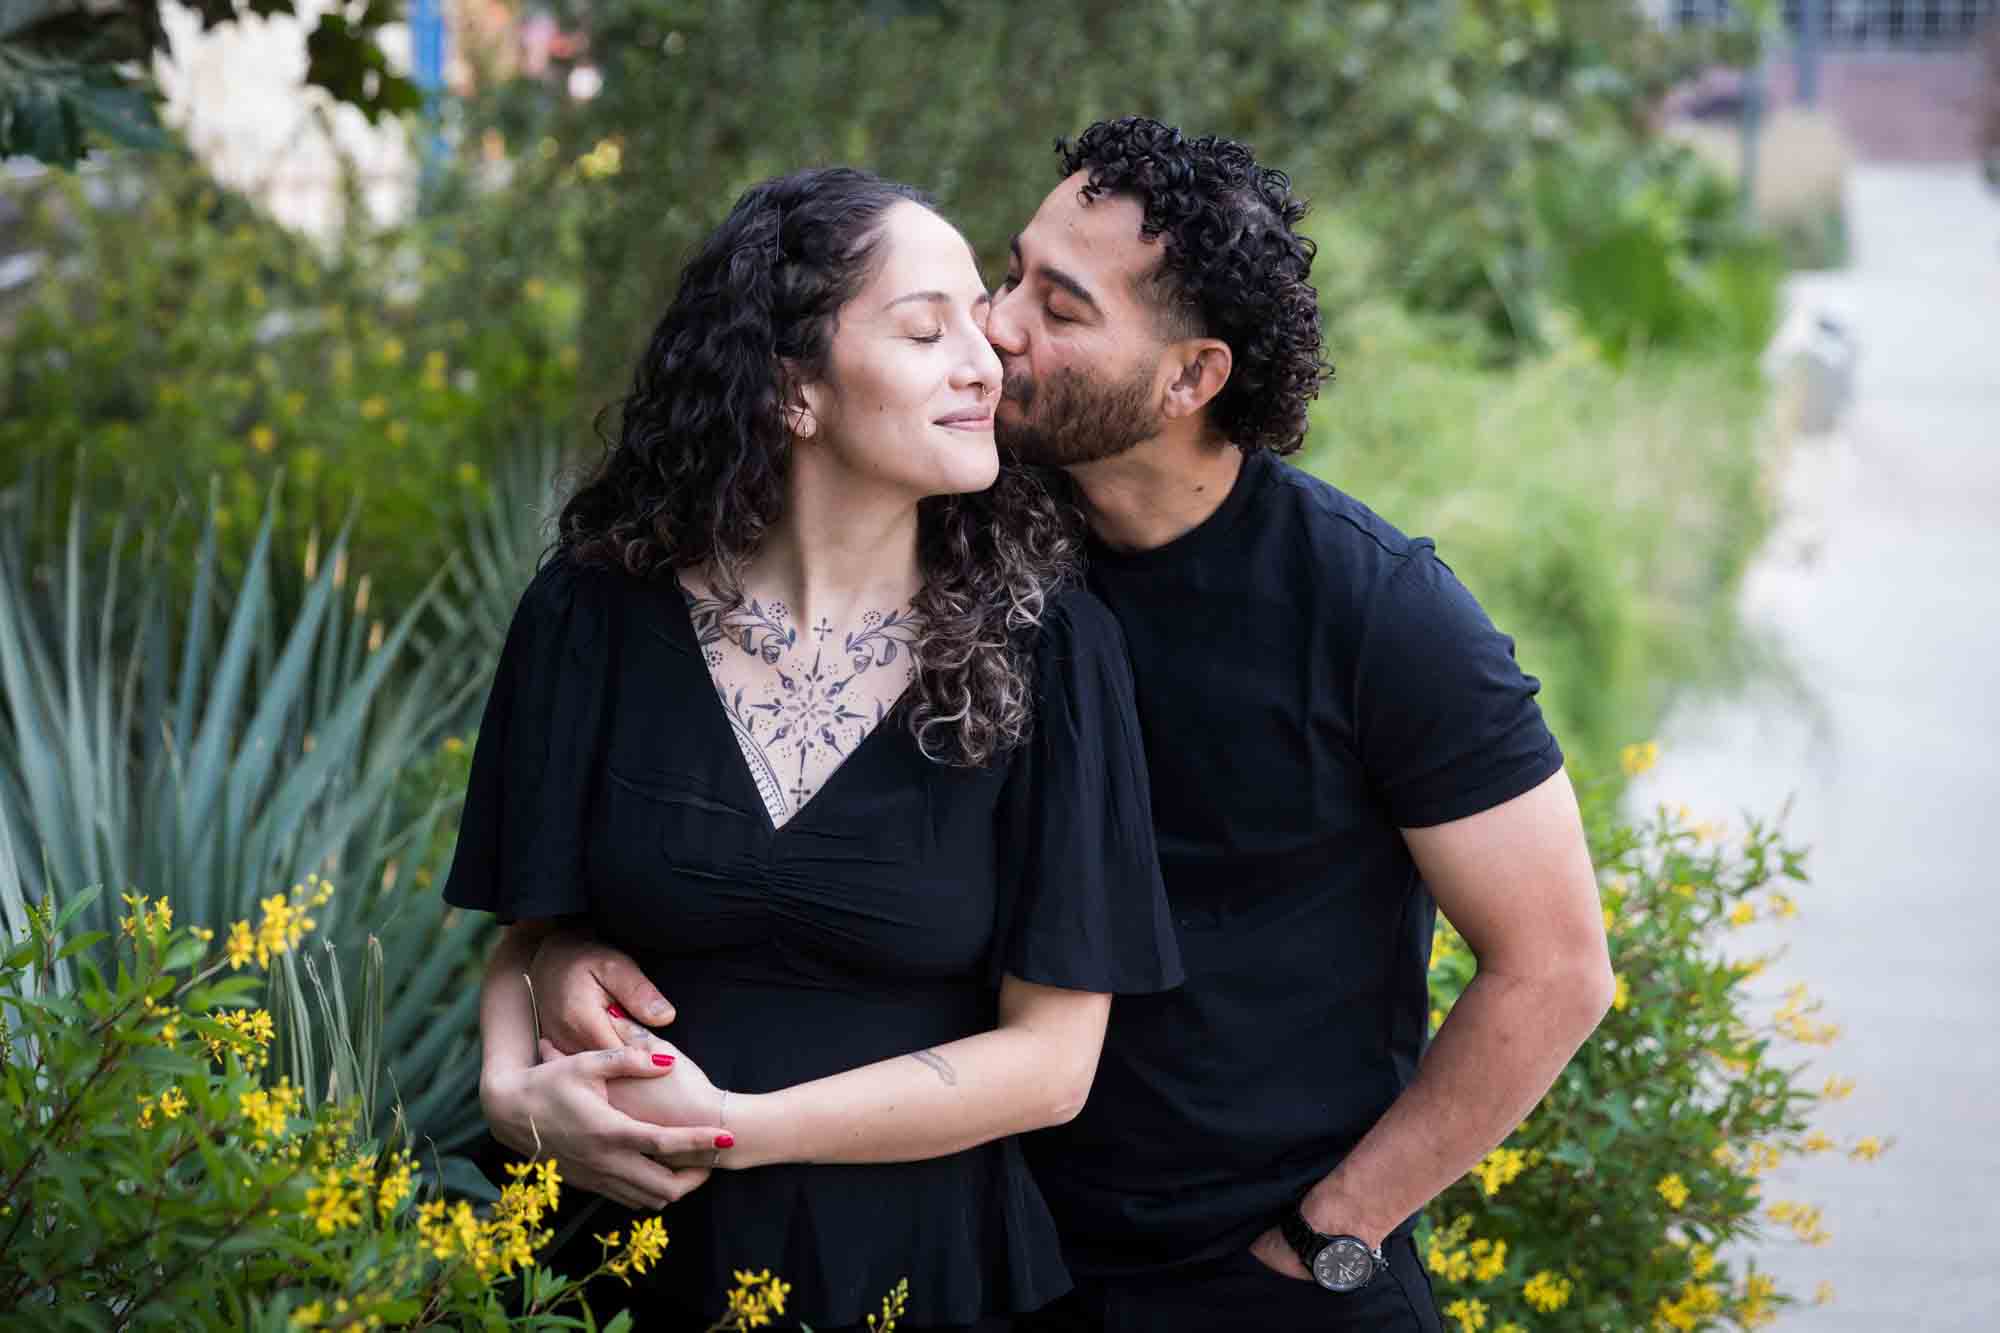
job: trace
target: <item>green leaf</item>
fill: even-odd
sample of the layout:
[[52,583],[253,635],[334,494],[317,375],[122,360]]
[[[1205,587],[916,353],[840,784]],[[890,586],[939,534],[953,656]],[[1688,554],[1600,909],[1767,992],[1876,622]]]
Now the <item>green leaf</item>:
[[159,151],[172,147],[173,139],[159,122],[154,100],[145,89],[126,86],[95,86],[78,90],[73,99],[78,117],[85,126],[98,132],[118,146],[143,151]]

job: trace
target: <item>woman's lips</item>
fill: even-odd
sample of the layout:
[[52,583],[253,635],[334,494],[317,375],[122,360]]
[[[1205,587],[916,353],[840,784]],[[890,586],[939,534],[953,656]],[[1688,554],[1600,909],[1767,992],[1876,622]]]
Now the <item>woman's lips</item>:
[[955,413],[937,419],[935,424],[951,429],[973,431],[986,430],[991,428],[993,423],[993,414],[991,409],[978,409]]

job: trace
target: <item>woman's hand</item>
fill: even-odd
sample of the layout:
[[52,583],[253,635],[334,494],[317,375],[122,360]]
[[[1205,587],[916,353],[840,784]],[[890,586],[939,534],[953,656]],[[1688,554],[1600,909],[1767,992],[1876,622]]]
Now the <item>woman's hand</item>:
[[[707,1179],[706,1165],[664,1166],[664,1158],[694,1163],[713,1155],[720,1126],[688,1123],[672,1126],[645,1123],[615,1109],[611,1099],[615,1091],[670,1081],[681,1072],[652,1058],[655,1053],[631,1045],[564,1057],[545,1041],[540,1044],[542,1064],[487,1073],[481,1078],[481,1104],[496,1139],[517,1152],[555,1158],[567,1182],[636,1209],[657,1210],[685,1196]],[[702,1088],[710,1086],[696,1071]]]

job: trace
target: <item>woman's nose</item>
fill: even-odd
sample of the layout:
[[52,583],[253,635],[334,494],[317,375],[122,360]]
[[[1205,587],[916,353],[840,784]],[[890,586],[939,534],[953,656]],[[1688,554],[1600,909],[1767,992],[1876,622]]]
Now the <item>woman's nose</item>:
[[998,392],[1004,376],[1004,369],[994,348],[985,336],[976,336],[971,341],[967,363],[969,378],[978,383],[988,392]]

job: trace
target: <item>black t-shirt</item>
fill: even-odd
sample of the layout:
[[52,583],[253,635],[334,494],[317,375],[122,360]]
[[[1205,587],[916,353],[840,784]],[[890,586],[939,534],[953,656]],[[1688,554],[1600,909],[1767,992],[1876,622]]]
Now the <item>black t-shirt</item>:
[[[1036,638],[1037,710],[1033,740],[983,768],[951,767],[925,758],[899,712],[876,727],[789,822],[774,828],[722,709],[683,597],[671,579],[643,581],[557,559],[535,576],[514,619],[481,726],[446,900],[504,919],[586,916],[599,937],[630,951],[679,1011],[667,1035],[723,1087],[766,1092],[991,1029],[1000,975],[1100,993],[1152,991],[1180,980],[1175,940],[1157,868],[1126,654],[1115,622],[1092,595],[1074,588],[1051,601]],[[796,1307],[829,1325],[858,1324],[900,1277],[909,1276],[914,1323],[972,1323],[983,1315],[1035,1309],[1068,1287],[1053,1224],[1013,1138],[928,1160],[863,1166],[789,1164],[718,1174],[664,1214],[672,1242],[660,1265],[623,1295],[648,1325],[715,1319],[735,1268],[769,1268],[793,1284]],[[628,1223],[609,1205],[589,1226],[597,1234]]]
[[1031,1136],[1028,1148],[1078,1274],[1125,1275],[1200,1260],[1244,1246],[1341,1159],[1411,1081],[1428,1036],[1426,974],[1435,910],[1399,829],[1440,824],[1490,808],[1540,784],[1563,764],[1511,646],[1425,540],[1407,538],[1352,498],[1264,453],[1251,455],[1222,507],[1195,529],[1160,549],[1128,554],[1093,549],[1089,582],[1121,622],[1131,654],[1162,868],[1188,978],[1178,991],[1118,999],[1091,1098],[1075,1122]]

